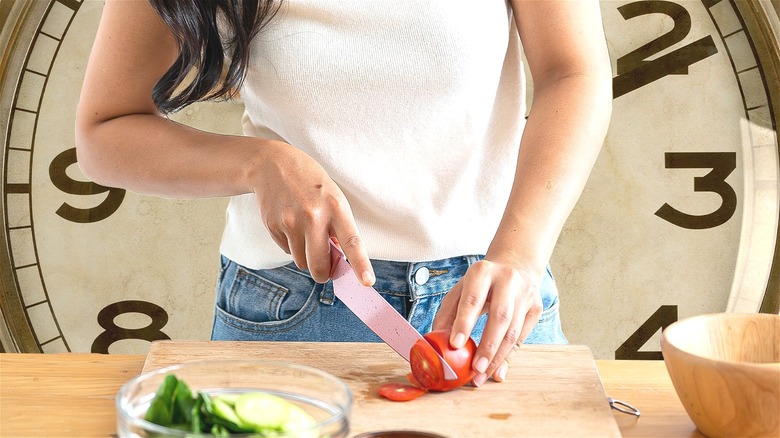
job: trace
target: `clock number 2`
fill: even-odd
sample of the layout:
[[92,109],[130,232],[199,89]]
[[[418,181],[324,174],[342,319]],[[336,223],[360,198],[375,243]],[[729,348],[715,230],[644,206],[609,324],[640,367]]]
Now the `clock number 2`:
[[[170,340],[169,336],[160,330],[168,323],[168,314],[163,308],[150,302],[135,300],[127,300],[113,303],[105,307],[98,313],[97,320],[99,325],[104,329],[93,342],[90,352],[108,354],[110,345],[118,341],[128,339],[137,339],[149,341],[162,340]],[[144,327],[134,329],[121,327],[116,324],[115,319],[119,316],[128,313],[137,313],[145,315],[151,318],[151,323]]]
[[655,214],[661,218],[677,226],[688,229],[699,229],[714,228],[727,222],[735,213],[737,205],[737,196],[734,190],[725,180],[736,167],[736,152],[724,152],[676,153],[666,152],[665,157],[665,168],[711,168],[712,170],[704,176],[694,178],[694,192],[713,192],[719,195],[722,201],[720,206],[713,212],[702,215],[693,215],[681,212],[665,203]]
[[655,1],[640,1],[626,4],[617,8],[625,20],[629,20],[636,17],[656,13],[660,13],[668,16],[673,19],[674,25],[670,31],[627,54],[617,59],[617,76],[613,78],[613,98],[619,97],[671,74],[687,74],[689,66],[717,53],[717,49],[711,36],[707,36],[661,56],[649,61],[647,59],[683,40],[691,30],[691,17],[687,10],[681,5],[668,1]]
[[57,188],[63,192],[74,195],[92,195],[104,193],[109,193],[102,203],[95,207],[86,209],[76,208],[64,202],[55,212],[61,217],[74,223],[91,223],[100,221],[112,215],[120,206],[125,196],[126,191],[122,189],[106,187],[89,181],[78,181],[71,178],[67,173],[67,168],[77,163],[77,156],[75,147],[62,152],[53,159],[49,167],[49,175],[52,182]]

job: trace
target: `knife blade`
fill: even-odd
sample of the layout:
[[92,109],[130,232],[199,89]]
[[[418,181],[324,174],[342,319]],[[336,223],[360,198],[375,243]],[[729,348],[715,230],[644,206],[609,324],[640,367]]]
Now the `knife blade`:
[[[410,362],[410,354],[412,346],[418,341],[428,342],[402,315],[373,288],[362,284],[352,268],[347,261],[343,252],[331,241],[331,263],[334,294],[379,337],[406,360]],[[442,364],[446,380],[456,380],[457,376],[453,369],[431,345],[432,350],[436,353]]]

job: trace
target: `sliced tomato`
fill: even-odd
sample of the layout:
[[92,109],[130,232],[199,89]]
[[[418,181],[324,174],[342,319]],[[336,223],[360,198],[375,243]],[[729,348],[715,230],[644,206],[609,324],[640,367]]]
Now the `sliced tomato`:
[[421,396],[427,392],[426,390],[416,386],[397,383],[388,383],[380,386],[378,391],[381,396],[393,401],[407,401],[415,399]]
[[[422,388],[435,391],[448,391],[462,386],[471,381],[477,372],[471,367],[477,347],[473,339],[469,339],[464,347],[457,349],[452,348],[449,342],[450,332],[443,330],[436,330],[423,336],[428,342],[419,341],[413,345],[410,355],[410,363],[413,376]],[[437,351],[455,372],[458,377],[456,380],[446,380],[442,364],[438,356]]]
[[422,388],[423,386],[416,378],[412,372],[408,372],[406,376],[407,380],[411,385]]
[[433,389],[437,388],[442,380],[444,380],[443,368],[435,351],[429,343],[418,340],[412,347],[410,354],[410,360],[411,372],[421,387],[427,389]]

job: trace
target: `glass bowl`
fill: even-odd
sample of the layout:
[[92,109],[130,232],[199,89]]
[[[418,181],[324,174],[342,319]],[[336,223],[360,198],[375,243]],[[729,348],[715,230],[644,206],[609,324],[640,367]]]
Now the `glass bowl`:
[[[120,390],[116,399],[118,437],[185,437],[214,436],[207,434],[197,434],[161,426],[147,421],[143,418],[160,385],[168,374],[172,374],[189,386],[193,393],[204,392],[213,395],[229,393],[264,392],[279,396],[296,405],[309,414],[317,422],[311,429],[303,430],[299,429],[288,434],[274,434],[273,437],[346,437],[349,431],[349,418],[353,401],[352,392],[346,384],[334,376],[321,370],[291,363],[257,360],[216,360],[184,363],[144,373],[127,382]],[[234,434],[233,436],[263,436],[258,434]]]

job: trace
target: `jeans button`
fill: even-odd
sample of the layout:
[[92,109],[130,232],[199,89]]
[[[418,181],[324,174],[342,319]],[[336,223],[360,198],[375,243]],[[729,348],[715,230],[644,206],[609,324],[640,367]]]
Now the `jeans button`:
[[423,266],[416,271],[414,275],[414,279],[416,284],[419,285],[424,285],[429,280],[430,276],[430,272],[428,268]]

